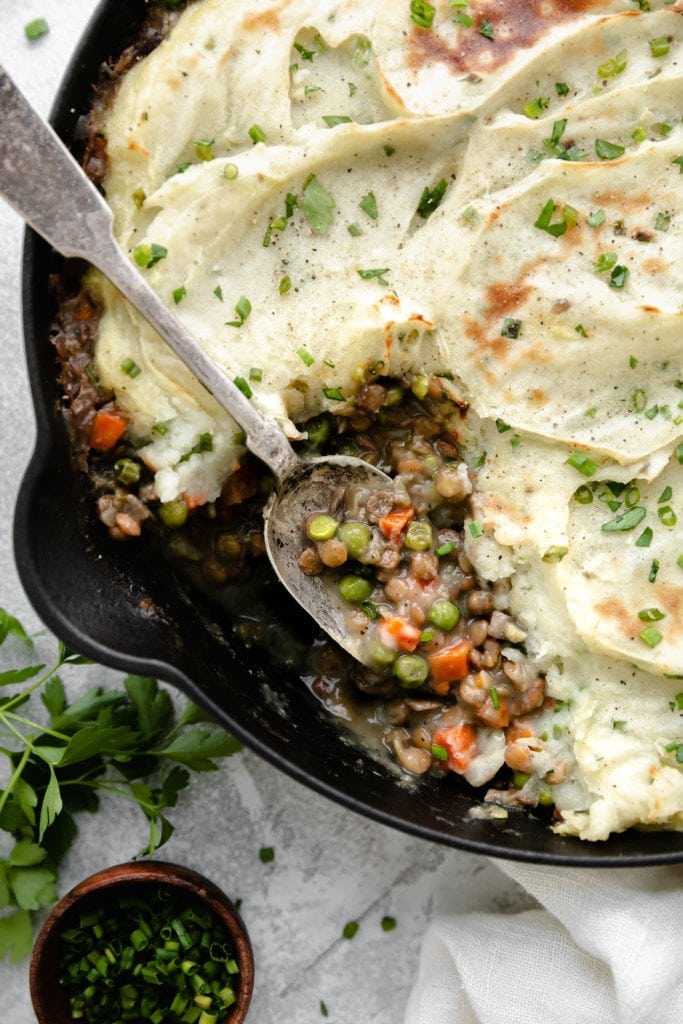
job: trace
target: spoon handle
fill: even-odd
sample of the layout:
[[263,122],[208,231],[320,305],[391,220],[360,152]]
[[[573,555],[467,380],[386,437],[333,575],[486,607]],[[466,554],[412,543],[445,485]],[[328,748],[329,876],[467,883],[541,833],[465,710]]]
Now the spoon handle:
[[50,126],[43,121],[0,65],[0,193],[30,226],[64,256],[83,258],[99,269],[137,309],[245,432],[249,449],[269,466],[280,483],[300,462],[276,422],[265,417],[210,358],[148,284],[118,246],[112,235],[113,216],[109,207]]

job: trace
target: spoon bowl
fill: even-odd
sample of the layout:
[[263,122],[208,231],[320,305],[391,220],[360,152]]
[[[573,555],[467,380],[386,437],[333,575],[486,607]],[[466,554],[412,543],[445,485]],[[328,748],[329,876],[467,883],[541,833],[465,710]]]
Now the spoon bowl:
[[304,464],[297,456],[277,423],[258,409],[202,348],[124,254],[114,239],[112,211],[50,126],[33,109],[4,70],[0,68],[0,193],[39,234],[64,256],[83,258],[99,269],[150,324],[246,434],[246,446],[273,471],[277,492],[266,514],[266,548],[276,574],[295,599],[335,641],[361,661],[361,636],[348,636],[340,596],[320,578],[306,577],[299,566],[306,516],[327,507],[334,491],[354,483],[382,489],[391,483],[385,474],[355,457],[323,457]]
[[310,576],[303,573],[299,565],[307,517],[328,509],[337,489],[355,486],[377,490],[391,487],[391,480],[384,472],[358,458],[347,456],[328,456],[301,462],[286,478],[265,509],[264,516],[266,549],[272,565],[279,579],[293,597],[338,644],[359,661],[364,661],[362,647],[363,633],[350,633],[346,624],[348,606],[330,583],[327,574]]

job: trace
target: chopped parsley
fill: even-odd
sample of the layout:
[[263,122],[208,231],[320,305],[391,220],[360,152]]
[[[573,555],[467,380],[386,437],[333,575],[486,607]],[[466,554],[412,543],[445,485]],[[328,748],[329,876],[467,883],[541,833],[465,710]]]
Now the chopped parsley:
[[624,287],[629,276],[630,272],[628,268],[618,264],[612,271],[610,278],[609,287],[617,289],[620,289]]
[[372,220],[378,220],[378,212],[376,198],[373,192],[371,191],[360,201],[359,206]]
[[541,117],[549,105],[550,101],[550,97],[538,97],[538,98],[526,104],[523,109],[523,112],[528,119],[537,119]]
[[345,115],[323,115],[322,118],[330,129],[342,124],[352,123],[352,118]]
[[606,140],[597,139],[595,143],[595,150],[598,157],[602,160],[612,160],[621,157],[625,151],[625,147],[613,143]]
[[494,30],[491,22],[487,19],[483,19],[481,24],[479,28],[479,33],[484,36],[492,40],[495,38],[494,34]]
[[615,265],[617,261],[617,254],[614,252],[606,252],[600,254],[594,265],[595,272],[604,272],[612,269]]
[[650,527],[646,527],[637,539],[634,546],[641,547],[649,547],[653,538],[653,532]]
[[563,82],[556,82],[555,86],[558,97],[563,97],[569,94],[570,90],[569,86]]
[[251,312],[252,308],[250,301],[245,296],[241,296],[234,307],[237,320],[228,322],[225,325],[237,328],[241,328],[248,318]]
[[259,851],[259,858],[263,864],[272,862],[275,858],[275,852],[273,847],[262,847]]
[[383,931],[388,932],[394,930],[396,927],[397,923],[395,918],[391,916],[384,916],[381,920],[380,924]]
[[347,230],[349,234],[353,237],[357,237],[363,234],[361,227],[356,223],[352,223],[347,226]]
[[172,296],[175,304],[179,304],[186,296],[187,293],[184,285],[182,285],[172,291]]
[[679,173],[683,174],[683,155],[677,157],[672,160],[672,163],[679,166]]
[[383,275],[389,272],[389,268],[380,268],[378,269],[362,269],[357,271],[358,275],[364,280],[376,279],[380,285],[388,286],[389,282],[385,279]]
[[360,927],[358,921],[348,921],[345,925],[343,929],[342,934],[344,938],[350,940],[354,938],[358,931]]
[[288,275],[284,275],[281,279],[279,283],[278,290],[280,295],[283,295],[289,292],[291,288],[291,280]]
[[153,243],[140,243],[133,251],[134,261],[141,267],[149,269],[155,265],[161,260],[167,256],[168,250],[163,246]]
[[563,207],[562,220],[551,223],[554,214],[558,207],[552,199],[549,199],[543,207],[537,219],[534,224],[535,227],[546,232],[554,237],[558,237],[564,234],[571,223],[575,223],[573,216],[575,211],[570,207]]
[[213,291],[213,294],[222,302],[224,301],[223,296],[221,285],[219,283]]
[[587,338],[588,336],[587,332],[585,328],[582,324],[577,324],[574,329],[581,337]]
[[315,234],[326,235],[332,225],[333,217],[332,211],[336,208],[336,203],[332,196],[326,192],[315,175],[310,175],[305,184],[302,193],[301,206],[311,228]]
[[605,222],[606,214],[603,209],[599,209],[598,211],[590,213],[586,219],[587,224],[592,228],[596,228]]
[[523,322],[521,319],[509,318],[505,318],[501,330],[501,336],[511,339],[515,339],[519,338],[521,331]]
[[417,214],[425,220],[440,206],[447,188],[447,180],[442,178],[432,189],[425,187],[422,193],[417,209]]

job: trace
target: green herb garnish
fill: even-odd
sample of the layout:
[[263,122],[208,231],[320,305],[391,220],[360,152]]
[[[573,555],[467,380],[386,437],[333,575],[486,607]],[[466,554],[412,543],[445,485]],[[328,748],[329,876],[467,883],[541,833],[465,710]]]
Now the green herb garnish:
[[371,191],[360,201],[359,206],[372,220],[378,220],[378,212],[376,198],[373,192]]
[[332,197],[322,186],[315,175],[310,175],[304,185],[301,202],[301,206],[311,228],[315,234],[326,235],[332,225],[333,217],[332,212],[336,206],[336,202]]
[[442,178],[432,189],[426,186],[422,193],[417,209],[417,214],[425,220],[438,208],[442,201],[447,188],[447,180]]
[[141,267],[150,269],[161,260],[167,256],[168,250],[163,246],[153,243],[140,243],[133,251],[134,261]]
[[241,328],[248,318],[252,310],[251,302],[245,296],[241,296],[236,304],[234,308],[237,320],[228,322],[225,324],[234,328]]
[[30,41],[36,41],[49,33],[49,27],[47,21],[42,17],[33,20],[24,26],[24,31],[26,38]]
[[410,15],[413,22],[420,27],[431,30],[436,12],[436,8],[426,0],[411,0],[410,7]]

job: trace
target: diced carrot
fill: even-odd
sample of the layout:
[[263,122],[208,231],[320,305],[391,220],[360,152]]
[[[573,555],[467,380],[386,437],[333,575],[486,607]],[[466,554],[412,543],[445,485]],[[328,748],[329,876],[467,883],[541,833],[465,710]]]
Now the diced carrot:
[[439,649],[429,657],[430,674],[433,682],[437,684],[448,683],[463,679],[467,674],[469,666],[469,655],[471,648],[471,642],[466,638],[460,638],[451,645]]
[[207,503],[207,498],[205,494],[191,494],[187,492],[183,492],[182,499],[187,507],[188,511],[195,509]]
[[437,731],[433,736],[434,744],[445,748],[448,754],[448,765],[449,769],[460,774],[466,771],[477,753],[477,736],[475,728],[468,724],[461,724]]
[[91,448],[102,452],[110,450],[118,441],[125,431],[128,421],[120,414],[102,409],[97,412],[91,428],[89,443]]
[[383,535],[389,540],[393,542],[397,542],[401,534],[408,524],[414,518],[414,509],[411,507],[395,509],[379,519],[379,527]]
[[383,620],[379,628],[379,635],[382,643],[391,648],[397,647],[410,653],[415,650],[420,640],[421,630],[410,622],[398,616],[393,616]]
[[504,728],[509,724],[510,716],[508,705],[504,697],[498,697],[498,708],[496,708],[490,695],[489,695],[481,706],[477,709],[477,717],[485,724],[491,728],[498,729]]

